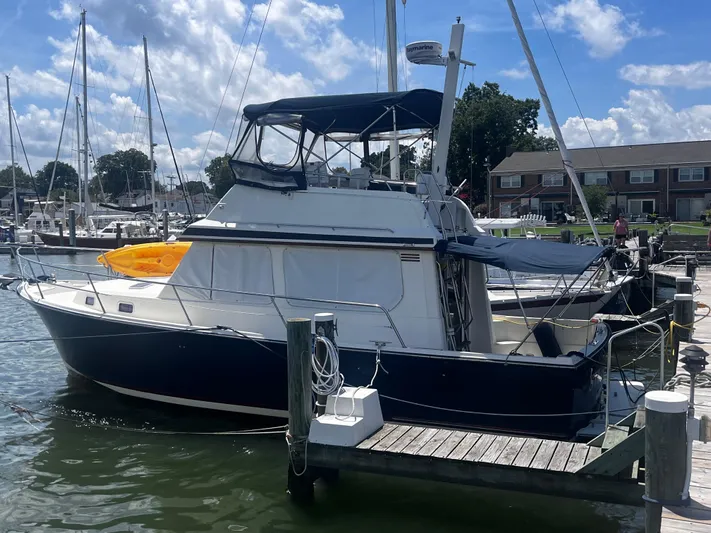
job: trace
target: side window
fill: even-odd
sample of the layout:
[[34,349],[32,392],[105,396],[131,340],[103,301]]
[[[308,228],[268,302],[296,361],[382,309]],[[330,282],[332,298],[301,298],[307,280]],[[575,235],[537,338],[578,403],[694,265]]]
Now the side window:
[[240,292],[274,295],[271,251],[267,246],[254,246],[231,244],[215,244],[214,253],[211,299],[219,301],[226,301],[259,304],[271,304],[271,299],[265,296],[256,296],[252,294],[240,294]]
[[[400,258],[398,252],[381,250],[354,250],[293,248],[285,250],[283,259],[287,297],[302,297],[319,299],[378,304],[389,310],[393,309],[403,298],[403,284]],[[307,307],[348,308],[350,307],[324,303],[317,303],[290,299],[289,303],[294,306]]]

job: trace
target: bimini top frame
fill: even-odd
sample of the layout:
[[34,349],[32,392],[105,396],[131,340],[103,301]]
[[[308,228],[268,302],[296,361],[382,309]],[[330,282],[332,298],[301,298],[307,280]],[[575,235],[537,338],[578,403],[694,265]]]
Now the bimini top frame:
[[[392,93],[376,93],[284,99],[269,103],[246,106],[244,112],[246,126],[230,163],[237,183],[265,188],[283,190],[305,190],[309,184],[306,173],[314,170],[323,172],[328,170],[328,161],[344,151],[356,156],[364,165],[369,154],[368,141],[394,137],[414,139],[410,146],[431,133],[438,126],[442,103],[442,93],[426,89]],[[363,154],[357,154],[348,146],[355,141],[364,143]],[[425,130],[418,135],[395,135],[393,131]],[[337,145],[336,153],[327,154],[326,141]],[[323,138],[323,149],[318,142],[319,138]]]

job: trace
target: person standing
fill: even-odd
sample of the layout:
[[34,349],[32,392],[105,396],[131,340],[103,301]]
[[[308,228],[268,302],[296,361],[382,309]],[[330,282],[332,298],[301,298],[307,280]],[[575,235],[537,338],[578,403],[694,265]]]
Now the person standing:
[[628,230],[628,222],[621,212],[614,224],[614,229],[615,237],[618,246],[624,245],[627,238]]

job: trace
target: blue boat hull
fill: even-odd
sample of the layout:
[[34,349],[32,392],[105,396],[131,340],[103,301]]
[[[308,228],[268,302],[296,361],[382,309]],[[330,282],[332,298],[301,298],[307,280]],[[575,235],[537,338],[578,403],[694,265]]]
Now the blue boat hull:
[[[256,341],[225,333],[171,330],[96,318],[31,302],[52,335],[67,366],[80,375],[124,393],[173,403],[271,416],[284,416],[287,408],[287,382],[286,343],[278,341]],[[606,342],[600,342],[598,351],[575,366],[509,363],[417,354],[415,349],[406,354],[384,350],[381,354],[382,366],[373,385],[379,390],[384,419],[423,424],[485,429],[534,435],[569,437],[596,416],[590,412],[600,410],[601,384],[599,373]],[[376,350],[355,350],[340,348],[340,367],[349,385],[367,385],[375,372]]]

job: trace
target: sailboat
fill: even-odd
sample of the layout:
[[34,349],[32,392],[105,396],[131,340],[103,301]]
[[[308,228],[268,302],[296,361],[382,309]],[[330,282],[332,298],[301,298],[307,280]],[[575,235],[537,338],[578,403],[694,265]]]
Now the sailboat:
[[[610,250],[600,247],[578,247],[557,243],[497,239],[482,233],[464,202],[446,193],[446,163],[465,25],[455,23],[447,55],[423,61],[446,66],[444,93],[428,90],[292,98],[246,106],[238,146],[230,162],[236,183],[207,217],[189,226],[180,239],[193,243],[170,278],[118,278],[44,282],[33,279],[22,282],[17,293],[35,309],[49,329],[69,370],[119,393],[161,402],[272,417],[286,417],[286,320],[328,310],[337,314],[341,370],[348,384],[378,387],[385,419],[570,437],[600,409],[602,387],[599,373],[610,331],[604,323],[556,319],[538,321],[492,315],[486,287],[485,263],[519,270],[523,264],[509,246],[527,246],[522,252],[536,271],[577,275],[602,262]],[[390,140],[393,130],[437,134],[434,171],[417,175],[417,194],[369,187],[370,178],[323,181],[311,173],[344,151],[354,153],[378,140]],[[275,159],[268,142],[286,137],[292,140],[292,151]]]

